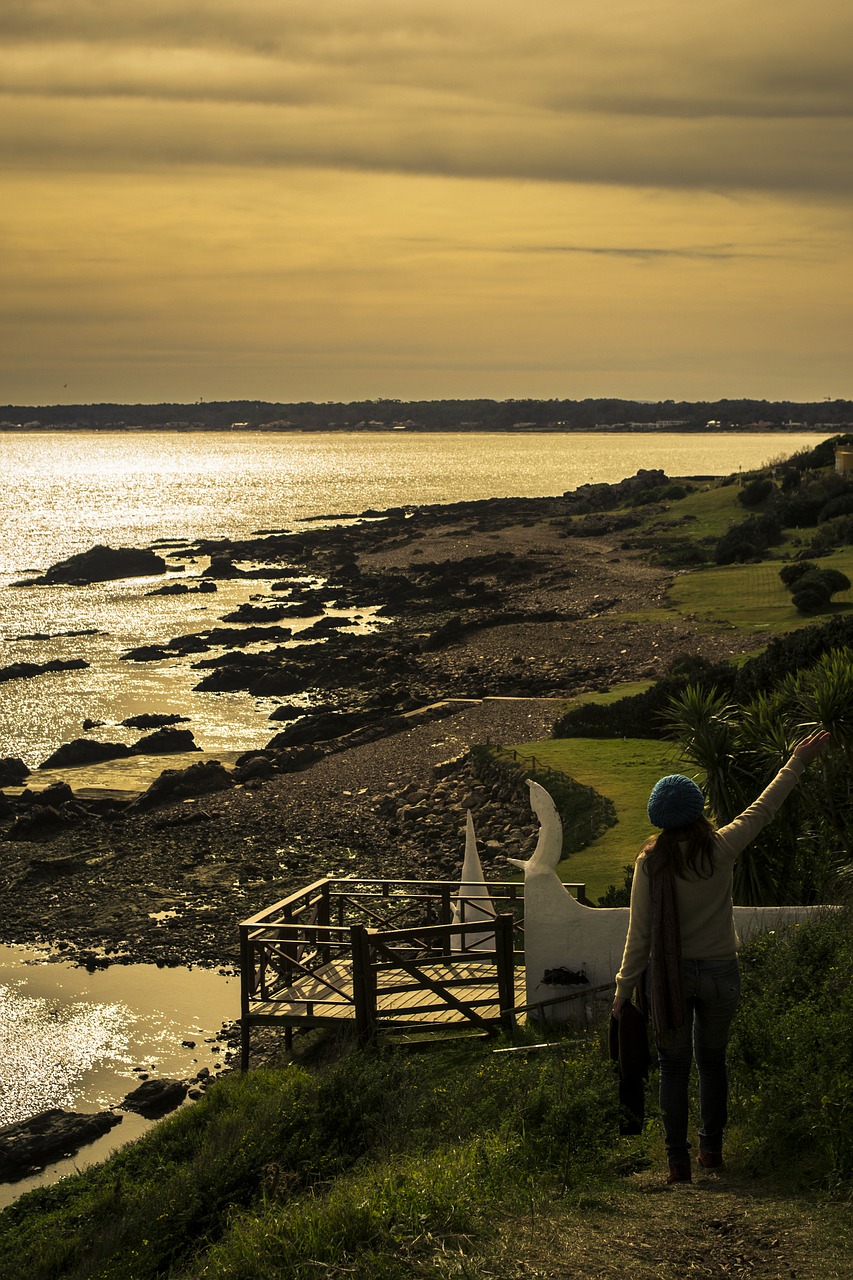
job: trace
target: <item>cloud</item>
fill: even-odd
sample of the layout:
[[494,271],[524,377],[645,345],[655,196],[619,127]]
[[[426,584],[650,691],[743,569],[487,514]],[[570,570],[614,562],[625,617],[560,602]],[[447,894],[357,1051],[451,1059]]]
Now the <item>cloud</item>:
[[497,251],[509,254],[539,254],[597,256],[644,260],[681,259],[692,261],[722,261],[769,256],[763,253],[738,249],[733,245],[676,248],[643,246],[570,245],[536,245],[513,247]]
[[725,0],[687,7],[675,0],[652,0],[641,8],[629,0],[594,8],[540,0],[524,9],[503,0],[470,0],[464,7],[446,0],[329,0],[323,5],[273,0],[190,0],[181,6],[150,0],[131,6],[117,0],[9,0],[0,11],[0,88],[4,92],[0,160],[14,166],[146,169],[152,165],[309,166],[466,177],[733,190],[772,190],[848,194],[853,183],[853,12],[824,0],[753,0],[748,7]]

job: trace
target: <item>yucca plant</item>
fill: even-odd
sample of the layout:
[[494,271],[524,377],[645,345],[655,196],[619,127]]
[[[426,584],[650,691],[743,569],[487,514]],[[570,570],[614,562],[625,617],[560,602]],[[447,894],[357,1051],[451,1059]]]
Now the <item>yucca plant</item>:
[[667,731],[678,740],[684,756],[704,772],[705,788],[711,809],[720,825],[725,824],[741,810],[742,793],[737,778],[737,753],[736,732],[738,708],[730,704],[723,695],[696,685],[688,685],[683,692],[673,698],[663,717]]
[[734,900],[745,905],[824,901],[838,894],[840,868],[850,863],[853,850],[853,813],[851,783],[853,756],[853,651],[848,648],[826,653],[812,668],[784,676],[774,690],[760,693],[742,705],[733,704],[721,692],[690,686],[673,699],[664,718],[669,731],[680,743],[684,756],[701,770],[711,809],[719,825],[726,825],[757,797],[802,738],[817,727],[826,727],[831,733],[832,748],[809,772],[785,803],[784,819],[772,823],[742,854],[734,866]]

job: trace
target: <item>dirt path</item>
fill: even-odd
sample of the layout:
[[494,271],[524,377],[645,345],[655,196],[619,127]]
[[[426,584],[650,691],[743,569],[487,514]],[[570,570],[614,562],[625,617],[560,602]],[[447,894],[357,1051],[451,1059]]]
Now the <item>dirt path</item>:
[[728,1174],[701,1176],[690,1185],[667,1188],[659,1171],[632,1176],[624,1191],[610,1198],[577,1194],[547,1216],[540,1214],[513,1222],[491,1259],[485,1259],[479,1275],[507,1280],[665,1280],[685,1276],[693,1280],[729,1280],[734,1277],[752,1277],[756,1280],[849,1280],[853,1275],[851,1218],[849,1206],[777,1195],[760,1185]]

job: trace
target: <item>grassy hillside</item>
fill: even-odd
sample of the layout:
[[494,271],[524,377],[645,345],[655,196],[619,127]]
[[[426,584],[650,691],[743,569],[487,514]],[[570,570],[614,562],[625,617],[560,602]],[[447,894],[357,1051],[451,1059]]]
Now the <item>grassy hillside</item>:
[[3,1280],[310,1280],[354,1276],[369,1280],[450,1277],[520,1280],[524,1277],[705,1275],[746,1274],[824,1278],[848,1276],[853,1231],[848,1199],[853,1169],[853,1101],[848,1060],[853,1036],[853,950],[849,918],[837,916],[787,935],[768,934],[744,954],[744,1001],[732,1047],[732,1118],[725,1169],[659,1197],[665,1165],[650,1082],[648,1123],[640,1137],[619,1137],[614,1079],[601,1028],[578,1030],[535,1050],[533,1032],[521,1037],[521,1052],[497,1053],[490,1042],[463,1040],[415,1056],[381,1044],[366,1052],[323,1039],[305,1044],[297,1061],[219,1080],[202,1102],[182,1110],[98,1168],[27,1195],[0,1216]]
[[632,864],[644,842],[652,832],[645,812],[650,789],[663,774],[682,771],[683,763],[674,744],[646,739],[612,739],[566,738],[545,740],[517,746],[515,750],[524,758],[532,758],[570,776],[610,798],[616,806],[618,822],[584,849],[561,862],[557,871],[565,881],[586,883],[588,896],[593,903],[612,884],[622,885],[625,866]]

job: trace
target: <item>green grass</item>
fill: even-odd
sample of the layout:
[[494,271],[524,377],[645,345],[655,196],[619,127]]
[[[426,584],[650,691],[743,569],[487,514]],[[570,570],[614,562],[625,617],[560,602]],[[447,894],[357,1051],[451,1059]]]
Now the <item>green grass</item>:
[[649,520],[649,525],[684,525],[684,531],[691,540],[698,540],[707,537],[719,538],[733,524],[744,518],[749,513],[737,500],[741,487],[737,484],[724,485],[710,484],[683,498],[674,502],[665,513],[656,515]]
[[[665,1166],[652,1082],[648,1092],[649,1120],[640,1137],[619,1138],[615,1082],[606,1047],[605,1023],[553,1039],[541,1052],[494,1053],[495,1043],[468,1040],[436,1045],[428,1054],[410,1055],[380,1043],[365,1051],[321,1035],[297,1043],[296,1061],[218,1080],[204,1100],[180,1111],[100,1166],[27,1195],[0,1216],[3,1280],[315,1280],[356,1275],[361,1280],[473,1280],[541,1275],[574,1274],[659,1276],[663,1256],[667,1274],[686,1274],[696,1255],[696,1223],[704,1217],[754,1221],[751,1241],[760,1251],[770,1241],[780,1172],[788,1191],[792,1219],[811,1220],[816,1190],[836,1195],[819,1203],[822,1231],[800,1242],[785,1233],[785,1272],[815,1278],[846,1274],[834,1264],[850,1245],[849,1189],[853,1170],[853,1096],[848,1049],[853,1040],[853,951],[849,918],[838,913],[817,924],[762,936],[744,954],[744,998],[731,1048],[732,1116],[725,1175],[680,1194],[658,1196]],[[589,1239],[591,1222],[607,1243],[606,1265],[590,1267],[574,1243]],[[686,1247],[669,1256],[658,1226],[645,1227],[654,1205],[672,1205],[673,1222],[660,1225]],[[638,1241],[646,1252],[612,1255],[613,1241]],[[518,1046],[543,1043],[530,1028],[519,1031]],[[712,1273],[730,1273],[728,1257]]]
[[573,738],[547,740],[519,745],[514,748],[522,757],[531,757],[599,791],[615,803],[618,822],[586,848],[561,862],[557,872],[564,881],[586,883],[588,896],[593,903],[611,884],[622,885],[625,866],[632,863],[651,832],[646,813],[648,797],[652,787],[661,776],[684,769],[676,744],[646,739],[604,739]]
[[[689,571],[678,575],[669,592],[668,601],[678,612],[701,623],[735,628],[743,632],[782,633],[825,620],[833,613],[853,608],[853,591],[837,593],[827,613],[804,616],[793,607],[790,592],[779,579],[780,560],[776,559],[753,564],[735,565]],[[853,580],[853,548],[845,548],[815,561],[819,566],[838,568]]]

